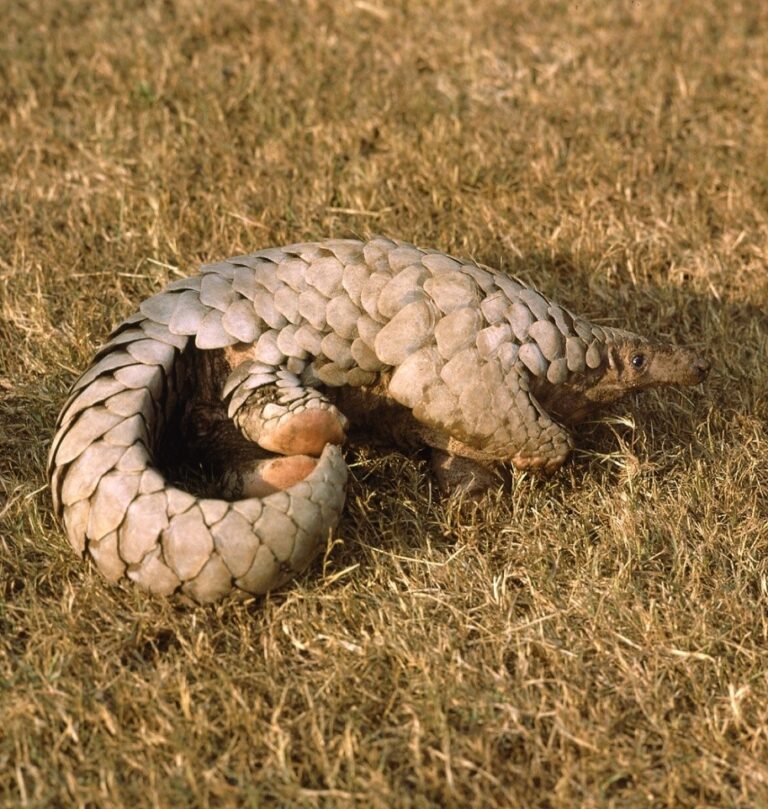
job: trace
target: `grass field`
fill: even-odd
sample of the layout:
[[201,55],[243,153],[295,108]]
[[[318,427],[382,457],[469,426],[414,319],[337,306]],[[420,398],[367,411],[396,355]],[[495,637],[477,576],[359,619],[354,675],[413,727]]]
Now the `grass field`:
[[[768,4],[743,0],[517,0],[222,0],[0,1],[0,711],[0,800],[3,806],[164,807],[768,807]],[[68,387],[114,324],[168,280],[194,271],[200,261],[293,241],[377,232],[478,259],[528,279],[565,305],[595,320],[698,345],[715,363],[704,387],[649,395],[582,429],[574,458],[550,481],[524,477],[473,505],[439,499],[423,460],[362,449],[349,453],[353,474],[346,513],[326,556],[292,586],[263,600],[194,609],[108,584],[73,555],[52,514],[43,466],[54,422]]]

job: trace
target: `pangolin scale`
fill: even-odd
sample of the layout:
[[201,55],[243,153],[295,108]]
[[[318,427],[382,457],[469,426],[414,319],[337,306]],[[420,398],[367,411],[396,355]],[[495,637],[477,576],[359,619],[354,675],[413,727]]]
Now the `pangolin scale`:
[[[431,446],[435,473],[443,484],[477,491],[491,484],[496,465],[511,462],[516,468],[551,471],[563,463],[573,445],[568,427],[628,393],[654,385],[692,385],[704,380],[710,365],[693,351],[652,341],[626,331],[593,325],[521,282],[490,268],[379,236],[369,241],[333,240],[271,248],[202,267],[199,275],[173,282],[115,329],[88,369],[74,385],[58,419],[49,465],[54,506],[77,553],[89,555],[109,581],[126,577],[156,594],[182,593],[199,602],[214,601],[232,592],[261,595],[305,569],[338,521],[344,502],[347,471],[340,448],[351,425],[382,432],[398,444]],[[221,498],[198,497],[167,482],[160,460],[171,443],[209,457],[221,474]]]

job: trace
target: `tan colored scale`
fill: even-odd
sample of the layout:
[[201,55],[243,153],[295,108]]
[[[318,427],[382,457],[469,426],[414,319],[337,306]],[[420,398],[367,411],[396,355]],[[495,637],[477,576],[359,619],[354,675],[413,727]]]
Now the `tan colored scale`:
[[[171,283],[118,327],[75,386],[61,413],[49,458],[54,504],[76,552],[89,555],[109,580],[128,578],[154,593],[181,592],[199,602],[213,601],[232,592],[259,594],[280,586],[310,563],[338,521],[343,506],[347,471],[341,449],[350,429],[381,433],[398,445],[431,447],[435,473],[442,485],[477,492],[495,483],[498,465],[550,472],[562,465],[573,446],[569,427],[633,391],[657,385],[694,385],[705,379],[710,365],[693,351],[649,340],[633,333],[591,325],[524,284],[490,268],[386,238],[367,241],[334,240],[272,248],[201,267],[201,275]],[[181,490],[164,478],[165,452],[175,448],[198,453],[218,475],[220,497],[200,497]]]

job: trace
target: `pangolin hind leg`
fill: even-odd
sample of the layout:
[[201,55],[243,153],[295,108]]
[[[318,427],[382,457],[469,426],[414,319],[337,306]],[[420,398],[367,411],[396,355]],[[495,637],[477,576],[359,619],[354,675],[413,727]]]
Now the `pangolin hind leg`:
[[[303,386],[299,378],[286,370],[277,370],[268,374],[258,369],[255,374],[250,374],[232,397],[229,412],[236,425],[245,437],[269,451],[283,455],[304,455],[319,456],[327,443],[340,444],[345,440],[348,422],[345,416],[316,389]],[[262,382],[260,386],[250,389],[244,387],[250,382]],[[241,400],[237,393],[246,394]]]
[[521,365],[509,371],[505,381],[505,387],[486,397],[491,404],[487,411],[492,427],[495,421],[496,428],[490,440],[465,428],[452,432],[425,424],[418,428],[419,436],[432,450],[432,466],[438,481],[444,489],[450,490],[458,488],[472,494],[477,494],[499,483],[500,477],[500,465],[511,464],[519,470],[552,473],[564,463],[573,446],[573,440],[568,430],[549,415],[530,390],[528,371]]
[[317,390],[303,385],[299,377],[285,369],[267,366],[258,362],[246,362],[240,364],[229,377],[221,393],[228,402],[228,414],[236,428],[245,439],[270,453],[282,456],[256,460],[250,464],[237,464],[226,477],[227,494],[231,496],[235,491],[242,496],[262,496],[278,489],[286,489],[306,477],[316,466],[316,460],[328,444],[340,445],[345,441],[348,424],[346,417]]
[[184,481],[184,485],[209,496],[218,496],[230,500],[267,496],[275,491],[287,489],[310,474],[317,466],[317,458],[301,454],[288,457],[275,456],[244,436],[228,416],[222,402],[197,398],[186,406],[178,434],[169,436],[170,446],[165,454],[174,457],[175,463],[171,464],[171,476]]
[[264,497],[276,491],[288,489],[312,473],[325,446],[330,443],[340,444],[345,437],[346,419],[316,391],[301,386],[300,380],[286,370],[243,359],[241,352],[209,351],[197,354],[193,369],[192,395],[184,402],[179,434],[171,440],[180,453],[169,447],[169,454],[179,456],[184,470],[202,468],[204,479],[210,481],[203,488],[231,500],[252,497]]

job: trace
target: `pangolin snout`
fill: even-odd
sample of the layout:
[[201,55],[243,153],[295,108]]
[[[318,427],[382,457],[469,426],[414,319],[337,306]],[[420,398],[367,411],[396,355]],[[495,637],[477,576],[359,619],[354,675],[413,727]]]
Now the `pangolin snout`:
[[647,375],[648,385],[673,385],[692,386],[702,383],[707,377],[711,367],[710,361],[691,348],[671,346],[659,351],[655,357]]

